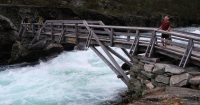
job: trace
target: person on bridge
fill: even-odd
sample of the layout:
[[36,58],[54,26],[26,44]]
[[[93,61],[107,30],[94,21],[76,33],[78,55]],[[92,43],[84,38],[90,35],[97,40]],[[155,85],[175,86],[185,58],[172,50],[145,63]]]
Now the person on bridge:
[[[165,16],[162,21],[160,26],[159,29],[166,31],[170,31],[171,29],[171,24],[169,18],[169,16]],[[167,34],[162,34],[161,37],[161,41],[163,46],[166,47],[167,43],[168,45],[170,40],[171,42],[171,35]]]

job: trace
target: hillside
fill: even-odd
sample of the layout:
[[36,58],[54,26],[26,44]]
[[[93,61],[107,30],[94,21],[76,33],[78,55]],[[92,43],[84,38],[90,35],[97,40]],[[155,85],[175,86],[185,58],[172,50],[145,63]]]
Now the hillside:
[[159,24],[161,17],[167,14],[171,16],[171,19],[173,22],[174,27],[179,26],[187,26],[196,25],[200,24],[200,1],[198,0],[145,0],[28,0],[30,1],[24,0],[0,0],[1,5],[2,4],[24,5],[26,5],[47,6],[48,7],[70,8],[74,11],[75,11],[79,13],[84,13],[83,14],[85,18],[85,11],[94,11],[98,13],[103,14],[107,16],[113,16],[122,21],[121,23],[126,23],[123,25],[131,25],[150,26],[154,26]]

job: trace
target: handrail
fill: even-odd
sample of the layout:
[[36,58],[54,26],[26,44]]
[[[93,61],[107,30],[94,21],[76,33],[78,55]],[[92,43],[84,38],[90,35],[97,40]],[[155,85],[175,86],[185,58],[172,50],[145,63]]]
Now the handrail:
[[[169,31],[159,30],[158,28],[146,27],[140,27],[124,26],[119,26],[103,25],[88,25],[89,27],[94,28],[103,28],[118,29],[130,30],[134,30],[149,31],[154,31],[165,34],[169,34],[179,37],[188,39],[192,39],[198,41],[200,41],[200,33],[198,38],[197,34],[193,35],[193,34],[174,31]],[[62,25],[69,26],[75,26],[75,24],[73,23],[66,23],[68,24],[64,24]],[[23,23],[23,25],[31,25],[31,23]],[[79,24],[78,27],[84,27],[84,25],[83,24]],[[55,25],[53,26],[60,25],[63,23],[58,24],[60,23],[55,23],[57,24],[53,24]],[[33,23],[33,24],[37,25],[41,25],[38,23]],[[94,23],[99,21],[92,22],[92,21],[89,22]],[[78,23],[81,23],[81,21],[78,21]],[[48,23],[48,22],[47,20],[46,22]],[[60,21],[62,21],[61,19]],[[51,22],[50,20],[49,23],[50,22]],[[57,22],[56,20],[55,22]],[[72,22],[74,22],[73,20]],[[48,26],[48,24],[46,25]],[[52,21],[53,22],[53,19]]]

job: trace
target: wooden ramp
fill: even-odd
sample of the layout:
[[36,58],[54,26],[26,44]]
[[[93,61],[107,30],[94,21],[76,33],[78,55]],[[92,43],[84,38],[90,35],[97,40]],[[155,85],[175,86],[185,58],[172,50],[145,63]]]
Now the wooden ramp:
[[[113,57],[112,54],[119,58],[127,64],[131,66],[132,64],[132,56],[139,54],[139,52],[145,53],[145,58],[151,58],[157,53],[176,59],[180,61],[179,66],[185,68],[188,63],[194,64],[199,66],[200,62],[200,35],[180,32],[171,31],[169,32],[156,29],[158,28],[136,27],[114,26],[109,26],[105,25],[102,21],[97,21],[75,20],[47,20],[44,24],[40,24],[36,23],[33,24],[29,23],[22,23],[20,28],[19,35],[21,38],[29,36],[26,35],[32,35],[28,37],[33,37],[32,44],[40,40],[47,40],[47,42],[60,43],[66,44],[69,43],[74,44],[85,43],[85,46],[92,49],[116,74],[118,78],[120,78],[127,86],[128,84],[129,78],[116,61]],[[161,43],[161,34],[167,34],[171,36],[172,40],[167,43],[171,44],[164,48]],[[128,60],[122,56],[118,52],[114,51],[111,47],[116,47],[121,48],[123,52],[127,55]],[[103,56],[96,48],[98,46],[102,48],[107,57]]]

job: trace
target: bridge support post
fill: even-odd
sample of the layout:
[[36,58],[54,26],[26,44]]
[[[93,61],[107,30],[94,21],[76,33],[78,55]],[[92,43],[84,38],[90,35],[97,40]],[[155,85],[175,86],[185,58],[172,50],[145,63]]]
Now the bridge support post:
[[[127,37],[127,41],[129,42],[131,38],[130,35],[128,35]],[[128,34],[129,34],[130,34],[130,30],[128,30]]]
[[51,40],[55,39],[54,38],[53,33],[54,35],[53,30],[53,23],[51,23]]
[[78,24],[75,24],[75,29],[76,41],[76,45],[78,45],[79,39],[78,41],[79,36],[78,31]]
[[114,36],[114,31],[112,27],[110,34],[110,46],[113,46],[114,37],[113,34]]
[[154,31],[153,30],[152,37],[148,46],[145,53],[145,57],[152,57],[153,49],[154,51],[155,44],[157,40],[156,36],[156,32]]
[[106,47],[108,50],[109,51],[117,57],[121,59],[123,61],[130,66],[134,65],[129,61],[125,59],[127,58],[125,58],[116,52],[111,48],[107,46]]
[[95,39],[103,50],[108,57],[112,62],[113,64],[116,68],[119,73],[120,73],[122,77],[120,78],[123,78],[125,84],[128,86],[129,78],[124,72],[117,62],[109,52],[102,42],[100,41],[98,37],[95,33],[89,26],[87,22],[88,21],[83,21],[84,24],[88,31],[92,33],[91,34]]
[[191,56],[194,45],[194,42],[191,38],[188,43],[188,45],[185,52],[184,53],[179,65],[179,67],[181,67],[185,68],[188,63],[189,59]]
[[139,35],[139,30],[136,30],[136,35],[134,41],[131,46],[130,50],[130,54],[133,55],[137,55],[139,43],[140,36]]
[[24,29],[23,27],[21,38],[24,37],[25,34],[27,30],[27,25],[25,25]]
[[107,58],[103,56],[94,46],[90,46],[91,49],[104,61],[110,68],[117,76],[119,78],[128,86],[129,82],[128,84],[128,81],[124,78],[123,77],[116,67],[114,66],[113,65],[113,64],[108,61],[110,60],[105,59]]
[[64,39],[63,38],[65,31],[65,27],[63,22],[61,28],[62,26],[62,29],[61,34],[59,39],[58,42],[58,43],[62,43],[60,42]]
[[121,47],[122,50],[127,56],[131,61],[133,61],[132,57],[128,52],[126,49],[122,48]]

